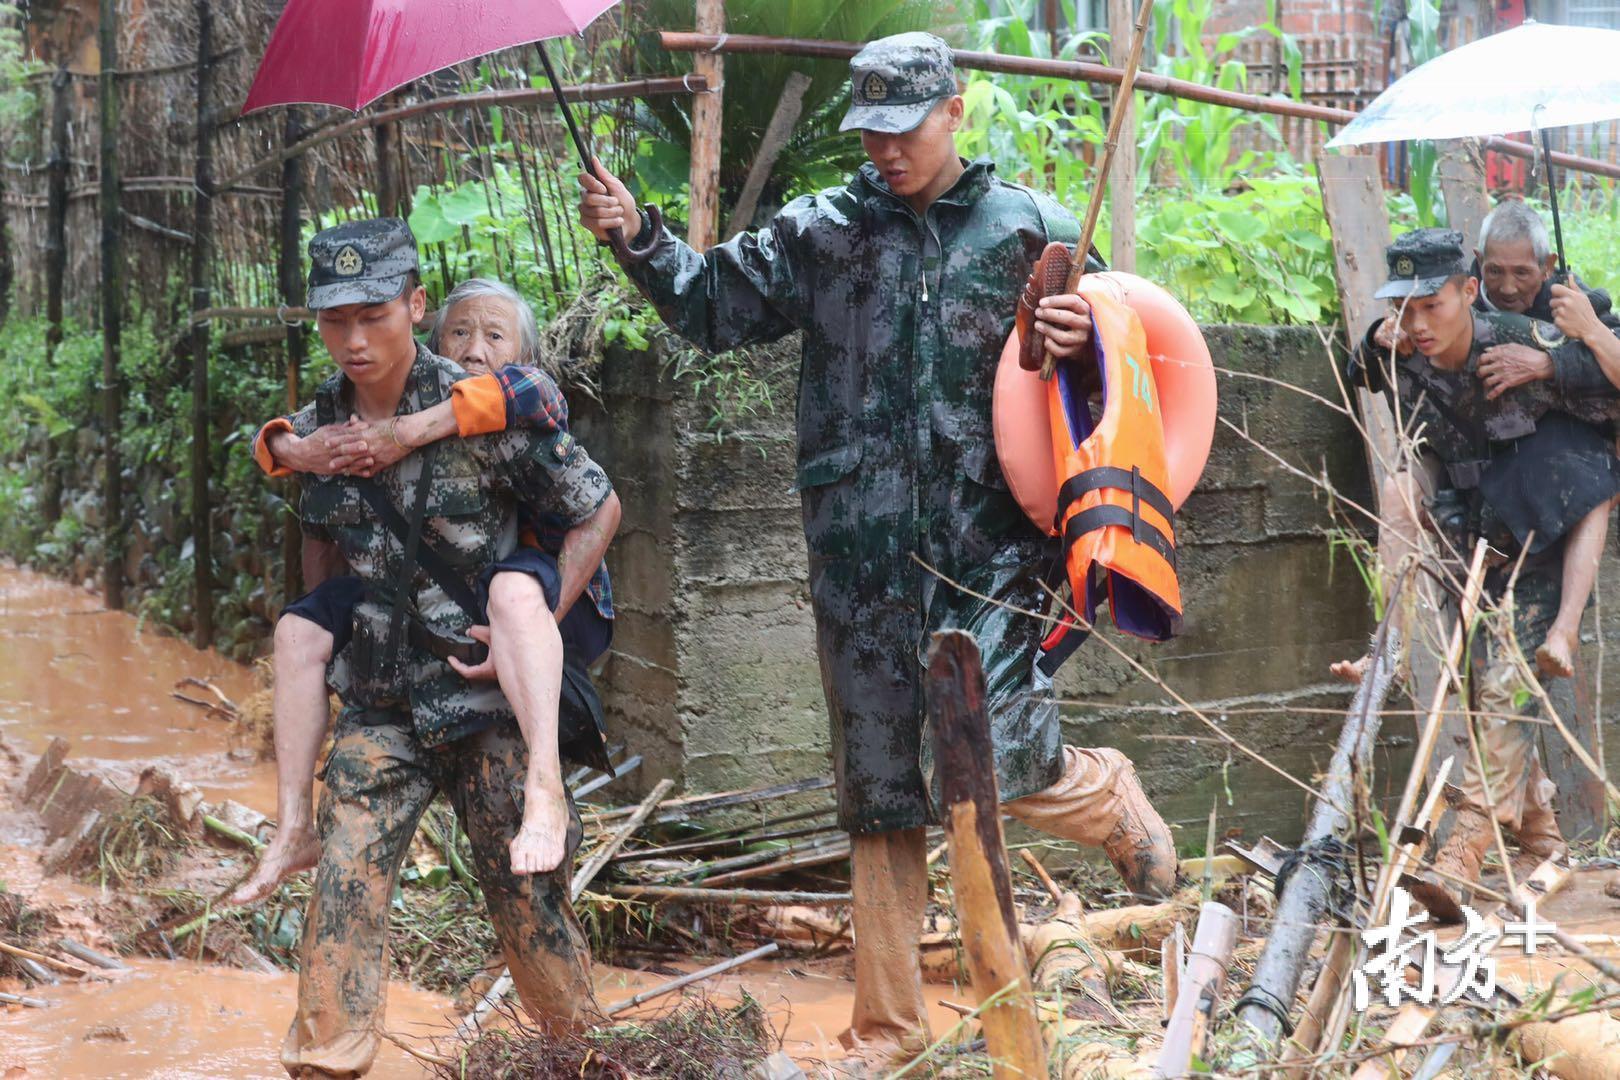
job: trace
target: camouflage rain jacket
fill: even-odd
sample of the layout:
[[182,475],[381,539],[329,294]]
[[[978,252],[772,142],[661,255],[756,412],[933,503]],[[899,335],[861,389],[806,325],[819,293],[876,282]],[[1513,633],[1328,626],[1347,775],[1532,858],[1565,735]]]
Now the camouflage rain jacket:
[[[932,756],[923,727],[922,660],[932,631],[954,626],[975,632],[984,655],[1001,796],[1010,800],[1051,785],[1060,767],[1060,734],[1049,682],[1032,669],[1042,625],[957,591],[921,563],[975,591],[1026,608],[1044,606],[1039,582],[1056,550],[1028,521],[1008,491],[994,448],[990,408],[995,367],[1012,325],[1018,293],[1046,242],[1077,239],[1073,216],[1043,195],[995,177],[991,163],[978,161],[922,215],[893,193],[870,164],[846,185],[794,200],[767,226],[699,254],[666,231],[658,236],[650,260],[625,268],[671,328],[701,348],[713,352],[802,332],[797,411],[797,486],[801,496],[819,653],[830,716],[842,826],[864,832],[920,826],[935,816],[927,792]],[[644,219],[637,248],[655,241]]]
[[[1515,552],[1528,539],[1533,555],[1548,550],[1591,509],[1620,491],[1620,468],[1608,430],[1620,416],[1620,398],[1589,349],[1551,325],[1519,314],[1475,311],[1471,351],[1461,370],[1449,371],[1436,366],[1420,352],[1394,359],[1393,383],[1389,377],[1390,356],[1373,342],[1374,322],[1349,366],[1351,380],[1375,392],[1387,392],[1402,426],[1443,463],[1449,487],[1466,492],[1477,489],[1485,501],[1482,531],[1498,549]],[[1553,362],[1553,379],[1528,383],[1490,400],[1477,369],[1484,351],[1498,344],[1520,344],[1549,353]]]
[[[422,744],[438,746],[513,717],[509,705],[495,682],[471,683],[430,654],[407,645],[398,657],[383,655],[394,594],[402,570],[403,547],[362,496],[353,477],[303,475],[300,514],[306,538],[334,542],[365,586],[365,597],[355,610],[354,641],[335,666],[332,679],[348,708],[361,714],[360,722],[394,722],[406,714]],[[567,431],[517,428],[503,433],[437,443],[422,533],[470,583],[518,545],[518,503],[573,524],[587,519],[612,492],[608,478]],[[420,411],[449,398],[451,384],[471,376],[457,365],[419,346],[398,410],[401,415]],[[407,600],[425,623],[440,634],[464,637],[470,619],[417,563]],[[350,383],[340,372],[319,386],[314,402],[292,417],[294,432],[301,436],[350,414]],[[418,450],[378,475],[377,480],[403,518],[410,520],[425,453]]]

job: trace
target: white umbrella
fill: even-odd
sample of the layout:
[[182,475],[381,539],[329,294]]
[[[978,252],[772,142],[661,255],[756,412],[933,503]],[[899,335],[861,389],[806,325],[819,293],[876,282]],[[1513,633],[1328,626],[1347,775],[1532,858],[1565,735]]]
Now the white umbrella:
[[1620,30],[1530,23],[1471,42],[1428,61],[1394,82],[1326,145],[1333,147],[1414,139],[1443,139],[1493,135],[1591,123],[1620,118]]
[[1460,138],[1539,130],[1544,156],[1548,156],[1548,184],[1562,267],[1563,249],[1546,129],[1620,119],[1620,30],[1530,23],[1469,43],[1424,63],[1392,84],[1327,144],[1331,147],[1416,139]]

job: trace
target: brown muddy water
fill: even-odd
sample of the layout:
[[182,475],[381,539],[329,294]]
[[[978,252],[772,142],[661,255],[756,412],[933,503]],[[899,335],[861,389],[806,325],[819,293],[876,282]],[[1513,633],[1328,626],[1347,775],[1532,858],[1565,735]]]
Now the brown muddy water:
[[[146,764],[161,762],[201,787],[209,799],[232,798],[264,813],[274,810],[273,765],[232,754],[224,724],[169,696],[176,681],[188,675],[209,680],[238,702],[254,689],[251,670],[144,626],[131,614],[102,611],[99,597],[83,589],[0,565],[0,732],[29,752],[39,753],[54,735],[70,739],[72,761],[99,764],[128,787]],[[294,973],[263,975],[215,965],[133,959],[128,973],[113,981],[30,988],[29,994],[52,1002],[46,1010],[0,1006],[0,1077],[119,1077],[176,1079],[281,1077],[278,1047],[294,1009],[297,980]],[[744,989],[766,1008],[792,1056],[805,1063],[837,1055],[836,1036],[848,1023],[852,988],[840,958],[827,961],[760,963],[702,985],[717,1001],[736,999]],[[0,882],[42,904],[69,902],[91,888],[39,873],[37,833],[7,825],[15,816],[0,815]],[[389,992],[387,1029],[420,1046],[449,1033],[456,1015],[450,999],[395,982]],[[665,977],[598,966],[599,999],[610,1004],[663,981]],[[385,1042],[371,1077],[421,1077],[425,1069],[396,1047]],[[948,1030],[957,1018],[936,999],[964,1000],[965,990],[936,985],[926,988],[936,1034]],[[696,958],[676,965],[689,971],[711,961]],[[670,998],[642,1007],[646,1013],[669,1007]]]

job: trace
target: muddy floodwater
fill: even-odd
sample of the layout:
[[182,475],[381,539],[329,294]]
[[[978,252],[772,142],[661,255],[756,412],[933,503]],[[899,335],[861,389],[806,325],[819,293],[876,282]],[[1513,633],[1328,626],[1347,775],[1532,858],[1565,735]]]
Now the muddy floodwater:
[[[273,766],[232,752],[224,723],[170,695],[177,681],[188,676],[206,679],[239,702],[255,687],[251,670],[144,627],[134,615],[102,611],[98,597],[77,587],[0,565],[0,733],[33,754],[58,735],[70,740],[72,761],[99,765],[128,788],[146,764],[163,763],[200,786],[210,800],[231,798],[268,814],[274,810]],[[268,976],[215,965],[132,959],[129,972],[111,981],[36,987],[27,992],[52,1004],[41,1010],[0,1006],[0,1075],[13,1080],[38,1077],[258,1078],[283,1076],[277,1050],[295,1006],[297,977],[289,972]],[[836,1055],[836,1036],[848,1023],[851,986],[838,963],[760,963],[705,984],[706,992],[722,1001],[746,990],[766,1007],[794,1057],[806,1062]],[[40,873],[37,832],[7,826],[0,816],[0,883],[41,903],[56,903],[92,889]],[[419,1045],[449,1032],[456,1014],[450,999],[396,982],[389,991],[387,1029]],[[614,1002],[663,981],[665,977],[599,966],[596,980],[601,1001]],[[371,1077],[421,1077],[425,1068],[386,1042]],[[938,986],[927,988],[936,1033],[947,1031],[956,1018],[937,999],[963,1000],[964,991]],[[696,959],[675,965],[690,970],[709,961]]]

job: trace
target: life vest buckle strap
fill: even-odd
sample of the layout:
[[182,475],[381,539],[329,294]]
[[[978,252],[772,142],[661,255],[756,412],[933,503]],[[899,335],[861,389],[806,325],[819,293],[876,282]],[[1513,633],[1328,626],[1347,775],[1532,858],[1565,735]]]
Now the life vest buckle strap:
[[1131,492],[1133,498],[1133,508],[1139,517],[1140,503],[1145,503],[1173,526],[1174,508],[1169,498],[1159,487],[1142,475],[1138,466],[1133,465],[1130,471],[1114,466],[1097,466],[1078,473],[1066,480],[1059,491],[1057,520],[1061,522],[1071,505],[1093,491],[1112,489]]
[[1129,529],[1136,541],[1154,549],[1173,570],[1177,570],[1177,553],[1172,541],[1153,525],[1125,507],[1103,504],[1077,513],[1068,520],[1064,532],[1065,551],[1087,533],[1111,526]]

